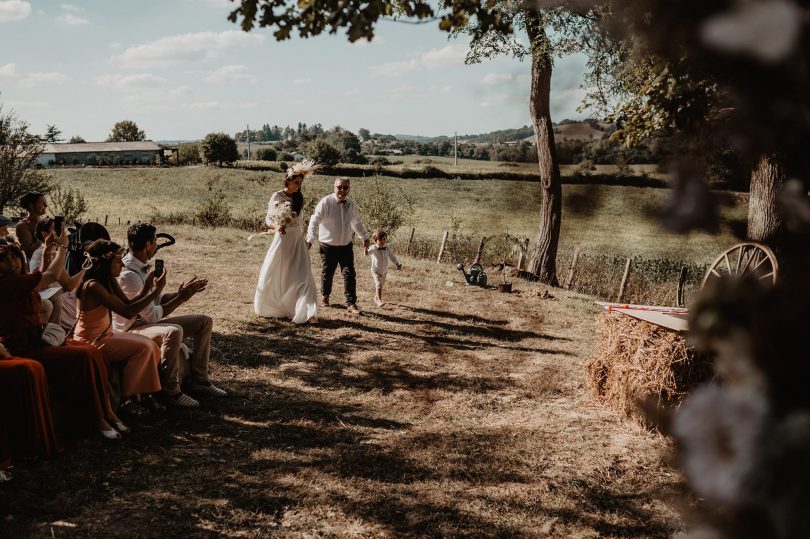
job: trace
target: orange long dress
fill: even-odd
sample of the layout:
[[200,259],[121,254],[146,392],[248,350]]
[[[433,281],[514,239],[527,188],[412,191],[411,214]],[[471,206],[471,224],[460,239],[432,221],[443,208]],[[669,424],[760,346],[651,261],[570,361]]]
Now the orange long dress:
[[0,338],[4,339],[6,347],[13,356],[36,360],[45,368],[55,411],[59,419],[59,427],[83,430],[95,429],[99,419],[110,419],[112,414],[109,402],[107,366],[100,351],[95,347],[69,340],[59,347],[47,346],[39,339],[43,327],[38,317],[40,298],[36,288],[42,277],[39,271],[20,275],[0,274],[0,296],[5,301],[0,313]]
[[78,318],[74,331],[74,336],[77,341],[91,344],[99,349],[105,361],[109,363],[124,362],[121,393],[124,397],[159,391],[161,386],[158,371],[161,351],[153,340],[141,335],[123,332],[115,332],[111,331],[110,312],[103,304],[88,311],[83,310],[79,301]]
[[0,358],[0,469],[8,467],[13,459],[38,456],[49,457],[61,452],[62,448],[55,434],[48,391],[45,369],[39,362],[33,360],[13,357],[14,358]]

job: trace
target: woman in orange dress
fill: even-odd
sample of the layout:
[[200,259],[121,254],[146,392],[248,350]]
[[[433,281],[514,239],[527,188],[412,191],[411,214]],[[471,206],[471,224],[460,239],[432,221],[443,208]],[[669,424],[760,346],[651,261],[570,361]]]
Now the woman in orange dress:
[[42,365],[34,360],[12,357],[0,341],[0,471],[8,468],[14,459],[22,457],[48,457],[62,451],[54,430],[45,371]]
[[[151,393],[161,391],[158,369],[161,351],[152,339],[136,334],[112,331],[111,311],[127,318],[132,318],[158,297],[165,285],[165,272],[156,280],[153,271],[148,275],[141,293],[130,300],[121,290],[116,278],[121,274],[123,249],[120,245],[107,240],[100,239],[92,243],[86,250],[88,258],[92,261],[92,266],[86,273],[78,292],[78,320],[73,334],[78,341],[91,344],[98,348],[108,363],[124,362],[121,394],[123,398],[141,396],[141,402],[154,410],[157,404]],[[123,409],[134,406],[126,401]]]
[[27,274],[22,272],[25,259],[20,245],[11,238],[0,238],[0,295],[3,299],[3,307],[0,311],[0,336],[4,341],[5,347],[12,356],[36,360],[44,367],[54,402],[65,422],[64,426],[79,428],[92,425],[108,438],[119,439],[121,435],[111,427],[111,423],[123,432],[127,430],[110,407],[107,385],[108,373],[106,364],[99,350],[91,346],[70,341],[61,346],[47,346],[41,339],[43,325],[39,319],[40,297],[37,288],[57,281],[63,272],[68,235],[64,234],[56,238],[58,247],[56,256],[46,271],[42,274],[38,270]]

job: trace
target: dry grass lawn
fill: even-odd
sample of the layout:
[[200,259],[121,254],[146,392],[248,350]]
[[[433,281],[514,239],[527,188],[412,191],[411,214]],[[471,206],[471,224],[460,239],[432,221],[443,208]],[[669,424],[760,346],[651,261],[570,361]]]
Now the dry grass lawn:
[[[361,317],[349,318],[341,308],[324,309],[320,327],[303,327],[253,316],[251,302],[265,242],[245,243],[242,231],[177,228],[178,245],[164,252],[171,286],[195,273],[211,278],[210,290],[195,298],[189,308],[215,317],[213,378],[232,393],[229,398],[208,403],[199,411],[171,412],[166,418],[137,425],[121,444],[94,438],[68,441],[63,457],[16,467],[14,482],[0,486],[0,528],[10,537],[100,537],[429,536],[666,537],[682,527],[674,503],[684,493],[679,475],[665,463],[669,442],[592,403],[586,394],[584,365],[594,346],[596,311],[589,297],[552,289],[553,299],[540,299],[545,287],[519,282],[513,295],[463,286],[460,273],[448,265],[405,259],[403,271],[389,273],[388,306],[374,308],[367,261],[358,258]],[[124,229],[115,226],[112,235],[121,239]],[[336,275],[335,291],[342,291],[342,280]]]

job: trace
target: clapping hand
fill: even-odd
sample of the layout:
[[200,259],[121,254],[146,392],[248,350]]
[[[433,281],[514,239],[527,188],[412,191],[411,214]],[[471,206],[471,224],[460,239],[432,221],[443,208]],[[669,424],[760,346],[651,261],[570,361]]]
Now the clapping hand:
[[204,291],[208,283],[207,279],[198,279],[195,275],[192,279],[180,286],[177,293],[183,302],[190,300],[196,293]]

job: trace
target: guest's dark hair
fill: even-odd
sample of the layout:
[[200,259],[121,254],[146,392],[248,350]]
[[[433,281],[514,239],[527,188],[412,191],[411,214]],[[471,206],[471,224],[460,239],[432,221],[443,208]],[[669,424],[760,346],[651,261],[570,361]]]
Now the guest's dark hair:
[[42,193],[33,191],[35,192],[29,192],[21,197],[19,203],[20,207],[27,211],[29,211],[30,206],[36,203],[40,198],[44,196]]
[[51,230],[54,225],[54,220],[47,216],[46,218],[38,222],[35,231],[35,237],[37,240],[44,241],[44,236],[51,232]]
[[[296,215],[300,215],[302,209],[304,204],[304,198],[299,187],[299,190],[290,197],[292,198],[291,207],[292,211],[296,213]],[[306,175],[300,174],[296,174],[290,177],[285,176],[284,181],[284,187],[286,188],[289,182],[295,178],[299,177],[303,180]]]
[[19,243],[11,236],[0,237],[0,260],[4,260],[9,256],[15,256],[21,260],[25,261],[25,255]]
[[156,227],[148,223],[137,223],[129,227],[127,233],[128,244],[131,251],[140,251],[145,247],[147,242],[155,239],[156,231]]
[[83,278],[83,285],[91,280],[95,280],[99,282],[110,291],[112,291],[114,278],[111,272],[112,259],[124,249],[116,243],[103,239],[99,239],[90,244],[86,251],[92,261],[92,267],[85,274]]

